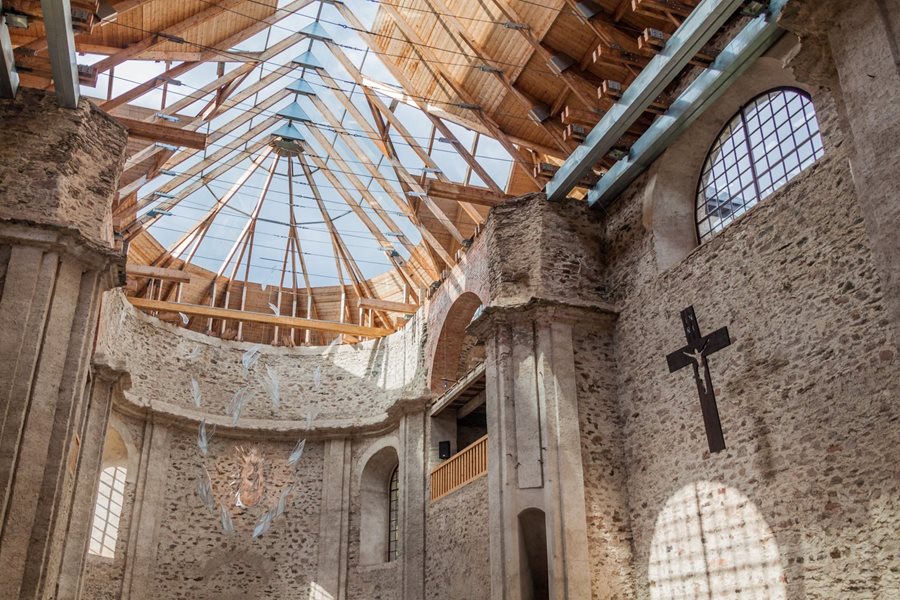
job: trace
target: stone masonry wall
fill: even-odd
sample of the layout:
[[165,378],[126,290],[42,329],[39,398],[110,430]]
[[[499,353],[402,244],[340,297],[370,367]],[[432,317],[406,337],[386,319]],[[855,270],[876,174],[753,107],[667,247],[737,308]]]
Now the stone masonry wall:
[[223,533],[218,514],[208,512],[197,495],[195,481],[203,463],[196,445],[196,433],[192,431],[177,431],[172,434],[163,516],[159,525],[159,538],[156,563],[153,570],[153,598],[203,598],[222,600],[277,598],[305,600],[311,597],[311,588],[316,573],[323,460],[322,443],[312,442],[307,444],[297,472],[297,486],[287,505],[286,510],[260,538],[252,539],[251,534],[257,518],[278,500],[278,495],[290,479],[284,464],[294,444],[251,440],[213,439],[210,450],[210,474],[218,501],[234,504],[229,483],[239,469],[235,449],[255,447],[269,462],[265,475],[268,491],[262,507],[240,510],[234,515],[235,533],[230,536]]
[[490,560],[487,477],[481,477],[429,505],[426,520],[426,534],[428,542],[426,561],[426,597],[430,600],[459,600],[486,599],[490,597]]
[[[640,179],[610,208],[605,222],[611,293],[620,310],[616,331],[617,384],[627,466],[627,487],[639,599],[675,596],[690,572],[704,574],[716,586],[712,597],[730,597],[740,588],[748,597],[829,599],[834,598],[892,599],[900,588],[896,534],[900,526],[900,480],[896,455],[900,442],[900,375],[896,349],[890,340],[881,282],[874,265],[848,165],[827,99],[815,98],[826,139],[826,157],[666,272],[656,269],[652,232],[643,227]],[[695,384],[688,370],[669,374],[664,355],[685,343],[678,311],[693,304],[703,333],[728,325],[733,344],[711,357],[712,376],[728,450],[713,456],[708,452]],[[698,556],[700,535],[692,539],[688,525],[699,520],[720,519],[706,534],[708,541],[730,535],[730,543],[709,550],[713,556]],[[778,548],[774,559],[762,564],[762,547]],[[728,574],[718,569],[739,564]]]
[[[98,247],[111,247],[113,243],[112,221],[109,211],[109,199],[115,196],[119,175],[123,166],[126,140],[122,126],[87,100],[82,100],[76,110],[59,107],[55,93],[21,87],[15,100],[0,100],[0,121],[2,128],[0,139],[0,219],[22,220],[74,229]],[[23,152],[22,148],[31,148],[34,152]]]
[[[102,317],[99,351],[125,361],[133,383],[126,396],[138,406],[197,421],[203,418],[223,426],[232,424],[227,412],[233,394],[245,385],[251,397],[242,413],[240,426],[276,431],[304,426],[307,416],[314,415],[317,428],[354,428],[379,425],[403,401],[421,397],[424,392],[420,348],[421,329],[416,317],[401,331],[382,340],[322,348],[284,348],[260,345],[261,356],[248,375],[243,374],[242,355],[254,344],[224,341],[163,323],[132,308],[119,292],[107,294]],[[275,410],[263,385],[268,366],[274,370],[280,382],[281,406]],[[193,404],[191,378],[199,381],[203,406],[198,410]],[[320,383],[315,384],[318,370]]]

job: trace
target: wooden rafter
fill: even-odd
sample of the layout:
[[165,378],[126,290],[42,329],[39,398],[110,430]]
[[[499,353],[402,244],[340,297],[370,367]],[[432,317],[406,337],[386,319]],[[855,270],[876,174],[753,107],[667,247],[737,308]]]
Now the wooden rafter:
[[376,338],[383,337],[392,333],[392,329],[365,326],[327,321],[260,313],[224,308],[182,303],[170,302],[134,297],[129,297],[129,301],[137,308],[150,311],[181,313],[190,316],[206,317],[212,319],[233,320],[241,322],[257,323],[322,332]]

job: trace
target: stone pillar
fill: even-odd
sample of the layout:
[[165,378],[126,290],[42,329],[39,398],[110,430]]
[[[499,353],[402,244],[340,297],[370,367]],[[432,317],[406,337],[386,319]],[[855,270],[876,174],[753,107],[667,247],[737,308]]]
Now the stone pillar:
[[[488,465],[492,599],[497,600],[532,600],[537,579],[546,579],[549,598],[573,600],[591,597],[591,584],[573,341],[573,328],[583,319],[598,320],[597,312],[534,300],[526,305],[509,308],[489,307],[471,328],[486,343],[487,357]],[[533,515],[542,515],[544,527],[540,530],[540,517],[534,520]]]
[[135,498],[130,523],[125,569],[122,586],[121,600],[139,600],[156,598],[152,584],[158,546],[159,525],[165,508],[171,436],[170,428],[164,424],[155,422],[150,416],[145,423],[137,476],[135,482]]
[[80,456],[78,461],[77,478],[67,532],[64,539],[58,541],[61,554],[56,598],[79,598],[81,579],[90,536],[99,480],[98,474],[101,469],[108,422],[114,397],[130,387],[130,377],[121,365],[109,365],[104,357],[94,356],[85,417],[80,430]]
[[349,530],[351,456],[351,445],[346,438],[326,440],[323,477],[319,537],[317,573],[315,584],[319,588],[312,591],[311,600],[347,600],[347,578]]
[[425,412],[413,412],[403,416],[400,423],[400,447],[399,451],[400,475],[400,548],[402,599],[407,600],[417,600],[425,597],[425,522],[427,475],[426,469],[427,453],[425,446]]
[[836,97],[840,118],[851,143],[850,158],[853,179],[869,236],[875,262],[883,279],[885,302],[891,313],[894,341],[900,348],[900,270],[896,267],[900,258],[900,237],[896,233],[900,223],[900,197],[898,190],[900,167],[900,112],[897,107],[900,96],[900,0],[862,0],[851,2],[839,0],[793,0],[784,19],[784,25],[799,36],[804,50],[792,65],[798,79],[829,88]]
[[[114,286],[124,257],[113,241],[111,208],[123,159],[126,137],[125,130],[85,100],[75,109],[58,108],[54,94],[22,89],[16,99],[0,101],[0,121],[4,130],[0,140],[0,331],[4,332],[0,353],[0,555],[4,575],[0,580],[0,598],[53,597],[56,590],[59,556],[52,556],[53,541],[62,539],[67,529],[78,456],[76,435],[84,414],[85,391],[102,292]],[[79,477],[97,478],[97,473],[78,473]]]

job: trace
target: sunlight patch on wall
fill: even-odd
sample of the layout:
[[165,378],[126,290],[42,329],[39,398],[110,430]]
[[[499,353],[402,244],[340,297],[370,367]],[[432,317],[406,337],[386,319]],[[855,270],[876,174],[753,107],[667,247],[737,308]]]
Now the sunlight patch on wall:
[[653,600],[719,600],[738,599],[779,600],[787,598],[777,542],[759,510],[748,498],[736,490],[715,482],[701,481],[684,486],[670,498],[658,516],[650,549],[649,572],[650,595]]

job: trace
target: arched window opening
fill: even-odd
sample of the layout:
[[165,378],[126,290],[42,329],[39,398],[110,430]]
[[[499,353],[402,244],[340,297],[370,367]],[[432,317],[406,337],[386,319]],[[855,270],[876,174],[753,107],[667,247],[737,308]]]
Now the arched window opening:
[[388,546],[388,561],[395,561],[398,555],[398,517],[399,513],[398,509],[399,503],[399,478],[398,467],[395,467],[391,474],[389,482],[389,513]]
[[376,451],[364,464],[360,481],[360,535],[359,561],[361,565],[372,565],[383,564],[396,559],[399,553],[399,463],[397,451],[394,446],[384,446]]
[[813,103],[807,93],[794,88],[777,88],[758,96],[742,107],[723,129],[712,146],[703,167],[698,185],[696,211],[698,239],[702,243],[720,232],[735,219],[788,182],[822,156],[824,150]]
[[122,466],[109,466],[102,471],[100,478],[89,548],[89,554],[110,558],[114,558],[117,538],[124,499],[124,494],[127,469]]

